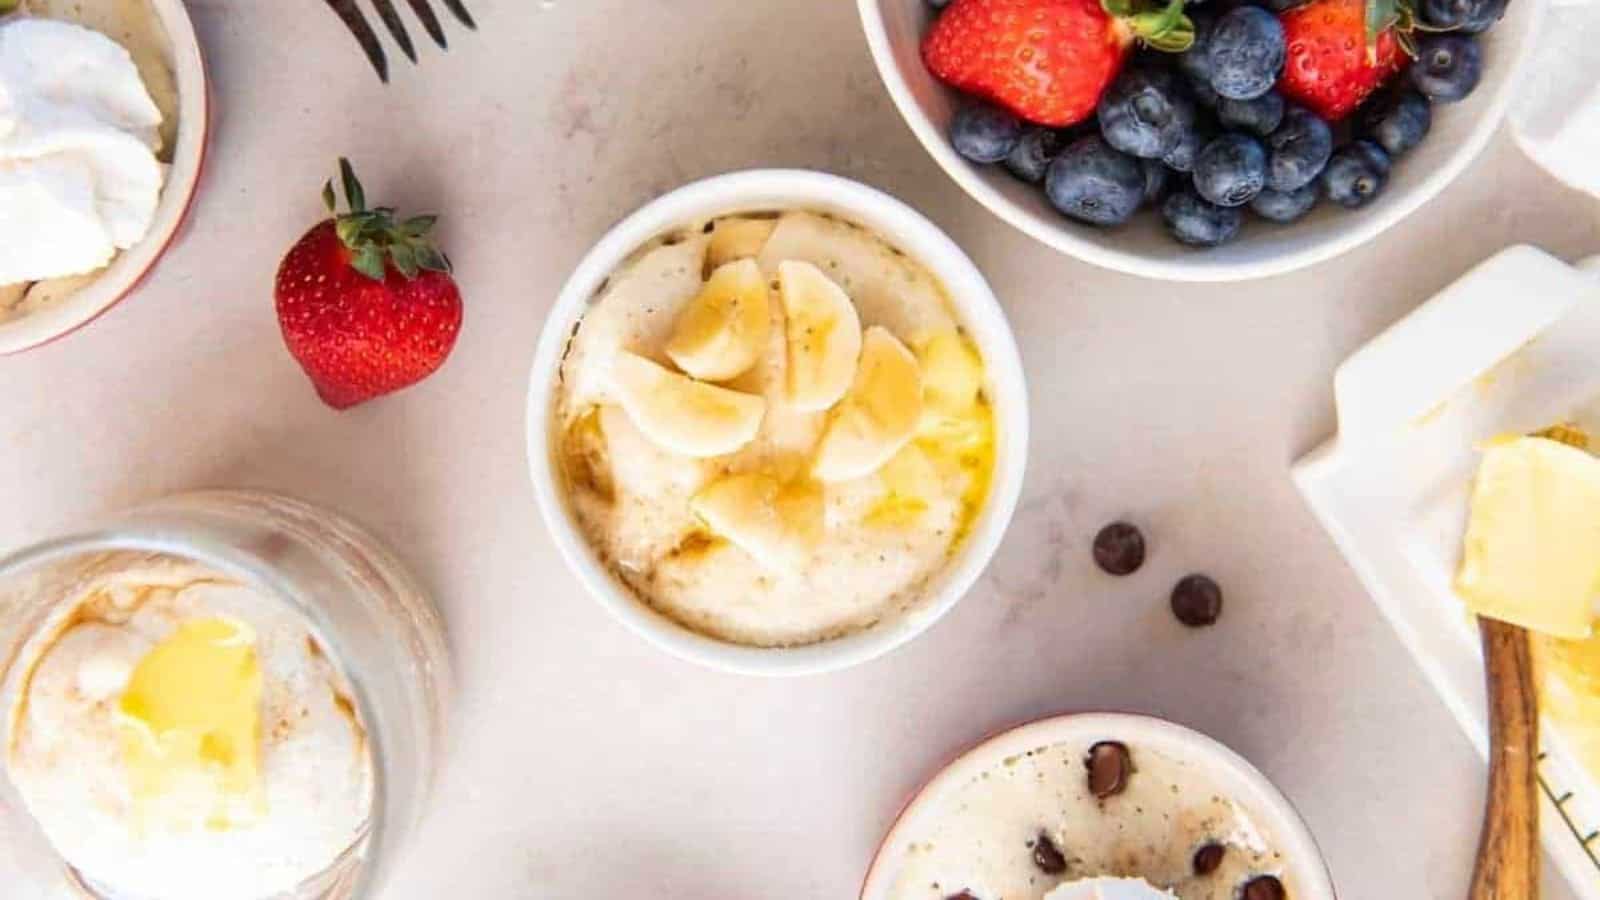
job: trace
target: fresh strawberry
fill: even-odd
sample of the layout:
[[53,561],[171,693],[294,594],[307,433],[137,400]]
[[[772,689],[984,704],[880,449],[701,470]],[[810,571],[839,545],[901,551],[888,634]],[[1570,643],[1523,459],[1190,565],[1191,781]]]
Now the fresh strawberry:
[[1103,91],[1116,78],[1136,38],[1161,51],[1180,52],[1193,43],[1193,24],[1183,15],[1183,0],[1170,0],[1162,10],[1137,11],[1134,0],[953,0],[926,34],[921,49],[924,63],[935,76],[959,90],[995,101],[1026,120],[1056,128],[1076,124],[1092,114]]
[[321,399],[334,409],[344,409],[416,383],[438,369],[452,350],[462,322],[462,300],[447,259],[428,237],[436,216],[419,216],[397,223],[390,207],[366,208],[364,193],[348,161],[340,159],[341,176],[349,212],[338,214],[332,181],[324,187],[323,200],[335,217],[317,224],[293,246],[280,265],[275,284],[276,311],[287,348],[308,375]]
[[1394,0],[1315,0],[1281,14],[1287,46],[1287,62],[1277,87],[1287,98],[1299,102],[1329,121],[1342,120],[1407,63],[1412,17],[1409,8]]

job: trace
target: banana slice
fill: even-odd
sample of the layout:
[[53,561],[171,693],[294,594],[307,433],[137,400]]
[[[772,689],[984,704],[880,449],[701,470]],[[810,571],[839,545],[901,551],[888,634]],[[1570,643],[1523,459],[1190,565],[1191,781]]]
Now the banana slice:
[[29,283],[16,283],[5,285],[0,285],[0,320],[5,319],[12,308],[20,305],[29,288]]
[[707,249],[707,265],[714,269],[734,260],[757,257],[777,226],[777,219],[727,218],[716,222]]
[[787,389],[790,405],[801,411],[811,412],[829,409],[843,397],[855,376],[862,347],[861,324],[855,307],[846,293],[814,264],[786,260],[778,265],[780,292],[786,317]]
[[781,573],[792,574],[802,571],[813,556],[822,536],[824,516],[823,494],[820,485],[807,481],[786,484],[768,474],[749,473],[725,477],[709,485],[691,499],[690,508],[712,531],[746,552],[762,566]]
[[967,412],[976,402],[983,383],[983,363],[974,348],[957,332],[942,332],[920,343],[918,355],[923,379],[925,401],[930,410],[951,414]]
[[849,392],[836,411],[821,440],[812,469],[813,475],[824,482],[846,481],[874,473],[912,439],[922,415],[923,383],[916,358],[904,344],[882,327],[874,326],[866,330],[859,369]]
[[707,381],[724,381],[740,375],[753,365],[766,345],[771,329],[769,289],[758,264],[752,258],[724,264],[714,271],[699,293],[684,309],[676,321],[674,332],[664,351],[680,369],[695,378]]
[[766,399],[699,382],[627,351],[618,351],[611,366],[611,385],[622,408],[640,432],[657,445],[672,452],[699,458],[717,456],[734,452],[754,439],[766,412]]
[[912,525],[918,521],[942,492],[940,476],[929,456],[915,443],[909,443],[897,453],[878,471],[877,476],[882,483],[884,493],[866,514],[864,520],[869,526],[894,528]]

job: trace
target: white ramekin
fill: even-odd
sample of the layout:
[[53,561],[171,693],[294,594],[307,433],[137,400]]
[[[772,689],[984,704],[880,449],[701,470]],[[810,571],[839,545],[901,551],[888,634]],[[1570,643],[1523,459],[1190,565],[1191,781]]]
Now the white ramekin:
[[210,126],[210,108],[207,78],[200,46],[183,0],[150,0],[169,38],[172,56],[169,62],[175,75],[178,93],[178,129],[173,158],[151,228],[142,242],[120,254],[106,270],[88,286],[41,309],[0,324],[0,356],[18,353],[50,342],[83,327],[126,297],[147,277],[178,234],[193,201],[203,169]]
[[[1014,337],[997,299],[976,266],[936,225],[897,199],[860,183],[818,172],[790,170],[752,170],[715,177],[684,186],[653,201],[612,228],[583,259],[562,290],[547,319],[534,357],[527,411],[527,445],[532,478],[540,510],[554,542],[573,571],[607,611],[650,642],[679,657],[722,670],[759,675],[794,675],[841,669],[878,657],[919,635],[959,601],[991,559],[1012,516],[1022,485],[1028,441],[1028,410],[1025,381]],[[844,637],[803,647],[770,649],[731,644],[697,633],[654,611],[602,564],[576,523],[563,488],[551,438],[557,372],[574,328],[605,281],[631,253],[653,238],[685,223],[733,213],[803,208],[835,214],[874,231],[914,259],[944,283],[962,325],[984,356],[998,439],[990,497],[967,539],[914,608],[894,619]]]
[[1208,736],[1163,719],[1127,713],[1080,713],[1041,719],[991,736],[964,752],[935,775],[912,798],[885,835],[864,879],[860,900],[886,900],[901,869],[909,840],[917,833],[924,816],[937,815],[943,799],[1011,756],[1058,743],[1092,743],[1104,740],[1120,741],[1134,750],[1145,747],[1203,768],[1229,796],[1248,811],[1269,840],[1284,852],[1284,868],[1298,888],[1293,900],[1337,900],[1329,871],[1314,838],[1291,803],[1259,770],[1232,750]]
[[1464,102],[1437,107],[1429,138],[1396,162],[1386,192],[1365,208],[1351,212],[1324,202],[1308,218],[1287,227],[1249,218],[1241,236],[1223,247],[1201,250],[1185,247],[1166,235],[1159,216],[1146,210],[1122,228],[1100,229],[1070,221],[1051,209],[1039,186],[1023,184],[999,166],[977,166],[954,153],[946,133],[959,96],[932,77],[920,60],[920,41],[932,14],[927,0],[857,0],[872,56],[891,98],[921,143],[950,177],[972,197],[1008,223],[1058,251],[1104,267],[1145,277],[1194,282],[1236,281],[1285,273],[1335,257],[1372,239],[1419,208],[1456,178],[1486,145],[1498,127],[1519,85],[1519,73],[1533,48],[1547,0],[1515,0],[1501,23],[1483,37],[1485,71],[1479,87]]

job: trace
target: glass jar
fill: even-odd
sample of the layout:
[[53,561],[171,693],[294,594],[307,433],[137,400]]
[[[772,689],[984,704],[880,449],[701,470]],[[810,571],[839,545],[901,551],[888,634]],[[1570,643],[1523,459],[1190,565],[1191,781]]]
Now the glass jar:
[[[107,518],[78,533],[37,544],[0,561],[0,748],[12,747],[17,692],[31,663],[29,646],[83,575],[114,553],[158,554],[194,563],[234,579],[283,604],[307,622],[350,687],[352,701],[366,731],[372,770],[372,802],[365,829],[331,867],[281,897],[285,900],[338,900],[374,896],[422,814],[442,755],[450,674],[443,620],[398,560],[363,530],[339,516],[300,501],[260,492],[209,491],[172,496]],[[94,884],[56,854],[26,810],[8,772],[0,785],[0,873],[9,865],[22,869],[26,882],[47,889],[66,880],[92,898],[131,900],[111,887]]]

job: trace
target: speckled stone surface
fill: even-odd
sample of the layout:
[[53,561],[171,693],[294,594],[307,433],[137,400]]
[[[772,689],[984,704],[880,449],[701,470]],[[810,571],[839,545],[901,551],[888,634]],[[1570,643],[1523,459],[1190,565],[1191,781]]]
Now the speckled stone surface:
[[[385,898],[844,898],[853,896],[879,837],[910,792],[956,750],[1003,725],[1066,709],[1129,709],[1167,716],[1221,738],[1261,766],[1304,811],[1345,898],[1459,898],[1465,890],[1476,840],[1484,768],[1289,483],[1287,465],[1333,430],[1330,372],[1344,355],[1482,258],[1512,241],[1533,242],[1569,259],[1600,251],[1600,208],[1527,164],[1503,135],[1449,191],[1376,243],[1315,270],[1240,286],[1181,287],[1118,276],[1055,254],[995,220],[943,177],[894,112],[870,62],[853,5],[845,0],[558,0],[470,0],[484,29],[379,86],[350,38],[319,4],[190,0],[211,60],[218,117],[210,168],[186,235],[145,289],[80,334],[0,364],[0,549],[42,538],[104,510],[187,488],[228,485],[280,489],[342,509],[382,533],[437,594],[451,624],[460,677],[455,749],[431,815]],[[989,275],[1013,319],[1032,384],[1034,432],[1028,485],[1013,531],[981,585],[942,623],[910,647],[855,671],[798,681],[756,681],[706,672],[658,653],[606,617],[565,570],[540,524],[524,465],[523,402],[532,350],[544,315],[571,266],[611,222],[663,191],[700,175],[767,165],[822,167],[894,192],[942,224]],[[437,210],[466,295],[467,321],[454,358],[422,387],[341,415],[322,407],[283,348],[271,308],[271,278],[281,253],[319,214],[318,189],[340,153],[357,161],[370,194],[409,210]],[[1140,574],[1115,581],[1093,568],[1089,544],[1100,525],[1124,516],[1146,528],[1151,556]],[[1216,628],[1187,631],[1166,610],[1171,583],[1195,569],[1218,578],[1228,603]]]

